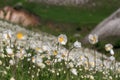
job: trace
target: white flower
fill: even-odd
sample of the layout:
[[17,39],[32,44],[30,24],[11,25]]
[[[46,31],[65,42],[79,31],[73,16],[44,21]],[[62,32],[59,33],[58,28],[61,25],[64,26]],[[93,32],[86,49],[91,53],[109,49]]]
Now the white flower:
[[10,80],[15,80],[15,78],[13,77],[11,77]]
[[0,59],[0,65],[2,65],[2,61]]
[[93,67],[95,66],[95,62],[90,62],[90,66]]
[[52,62],[50,60],[46,60],[45,62],[47,65],[51,65]]
[[98,36],[95,34],[91,34],[87,37],[89,38],[89,42],[92,44],[96,44],[98,41]]
[[22,57],[23,59],[23,54],[21,53],[16,53],[16,57],[21,59]]
[[19,50],[17,54],[16,52],[16,57],[22,59],[24,57],[25,53],[26,53],[24,49],[20,49],[20,52]]
[[11,59],[9,62],[10,65],[14,65],[15,63],[15,61]]
[[32,79],[33,78],[36,76],[32,75]]
[[3,34],[3,38],[6,39],[6,40],[11,38],[12,37],[12,33],[9,29],[8,31],[4,31]]
[[[38,47],[36,47],[35,50],[40,53],[43,53],[43,49]],[[43,48],[44,48],[44,47],[43,46]]]
[[55,73],[55,69],[53,69],[49,70],[53,73]]
[[42,60],[41,56],[37,55],[36,55],[32,57],[32,62],[36,64],[38,63],[42,63],[43,60]]
[[77,70],[74,68],[73,67],[70,71],[75,75],[77,75]]
[[58,53],[57,49],[56,51],[55,49],[53,52],[53,55],[57,55]]
[[48,46],[44,45],[43,44],[42,48],[45,52],[46,51],[48,50]]
[[10,38],[9,34],[3,34],[3,38],[5,39],[9,39]]
[[9,48],[7,48],[6,51],[9,56],[12,56],[13,54],[13,49]]
[[59,74],[60,73],[57,73],[57,77]]
[[113,49],[113,45],[111,44],[106,44],[105,46],[105,50],[107,51],[111,51],[109,50]]
[[35,63],[36,57],[34,55],[32,58],[32,62]]
[[27,61],[30,61],[32,59],[28,58]]
[[5,68],[8,70],[10,70],[10,66],[9,66]]
[[32,62],[36,64],[38,66],[42,68],[46,67],[45,66],[45,64],[41,62],[43,62],[43,61],[41,57],[42,56],[36,55],[33,57],[32,58]]
[[113,80],[113,77],[111,76],[108,77],[110,78],[108,79]]
[[67,56],[68,52],[68,50],[64,48],[65,49],[61,49],[60,51],[61,55],[60,54],[61,58],[65,58]]
[[5,56],[5,54],[1,53],[0,55],[3,59]]
[[114,55],[113,57],[112,55],[109,59],[112,61],[116,60],[115,59]]
[[90,80],[94,80],[94,76],[92,75],[89,76]]
[[27,57],[31,57],[32,56],[30,52],[29,54],[28,52]]
[[24,33],[21,31],[16,33],[16,38],[20,40],[22,40],[26,39],[25,33]]
[[58,37],[58,42],[63,45],[66,45],[67,41],[67,36],[64,34],[60,34]]
[[69,64],[70,69],[71,68],[75,67],[74,66],[74,65],[71,61]]
[[37,65],[41,68],[45,68],[45,64],[43,63],[37,63]]
[[112,55],[114,55],[114,52],[112,48],[110,51],[111,56]]
[[7,75],[7,71],[3,71],[3,74],[6,75]]
[[74,42],[74,47],[79,48],[81,48],[81,43],[77,41]]
[[37,56],[36,59],[36,63],[42,63],[43,60],[42,60],[41,56]]

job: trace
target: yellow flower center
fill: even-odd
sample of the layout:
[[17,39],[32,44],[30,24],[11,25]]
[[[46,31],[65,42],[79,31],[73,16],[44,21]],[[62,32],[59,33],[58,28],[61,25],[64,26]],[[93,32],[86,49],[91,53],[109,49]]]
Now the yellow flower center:
[[65,56],[65,54],[62,54],[63,59]]
[[20,31],[18,34],[17,32],[17,37],[18,39],[22,39],[23,37],[23,35]]
[[95,63],[94,62],[90,62],[91,67],[92,66],[95,66]]
[[34,64],[35,60],[35,59],[36,58],[32,57],[32,61]]
[[95,35],[92,39],[93,42],[96,42],[96,38]]
[[39,51],[41,49],[37,47],[36,50],[37,51]]
[[63,37],[59,37],[58,41],[61,42],[65,41],[64,40],[64,38]]
[[55,55],[57,55],[58,54],[56,50],[52,53]]
[[48,60],[44,62],[48,65],[49,65],[52,63]]
[[110,46],[108,46],[105,48],[107,52],[108,51],[109,51],[113,48]]
[[7,39],[11,38],[10,37],[8,33],[7,35]]

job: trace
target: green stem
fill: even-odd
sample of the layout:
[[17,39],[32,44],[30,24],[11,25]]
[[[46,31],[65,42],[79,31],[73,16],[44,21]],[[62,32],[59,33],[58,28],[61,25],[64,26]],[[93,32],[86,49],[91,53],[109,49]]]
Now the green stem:
[[67,65],[69,61],[69,57],[70,53],[74,48],[73,46],[69,51],[67,55]]
[[93,47],[94,51],[94,70],[96,70],[96,54],[95,47]]
[[[74,48],[73,46],[69,51],[67,55],[67,66],[69,63],[69,57],[70,53]],[[69,69],[67,67],[66,71],[67,69],[66,73],[67,71],[67,80],[69,80],[69,72],[68,74]]]
[[103,56],[103,52],[102,54],[102,70],[103,72],[104,63]]

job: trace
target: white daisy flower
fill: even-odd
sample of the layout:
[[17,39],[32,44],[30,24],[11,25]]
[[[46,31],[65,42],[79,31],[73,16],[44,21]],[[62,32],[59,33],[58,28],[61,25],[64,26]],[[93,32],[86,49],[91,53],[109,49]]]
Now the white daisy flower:
[[112,55],[109,59],[112,61],[116,60],[115,59],[114,55],[113,57]]
[[13,50],[14,49],[8,48],[7,47],[6,51],[9,56],[13,56],[14,55]]
[[26,53],[27,52],[23,49],[19,49],[21,50],[16,53],[16,57],[21,59],[25,57],[24,56]]
[[6,75],[7,75],[7,71],[3,71],[3,74]]
[[48,45],[44,44],[43,46],[42,44],[42,50],[45,51],[50,51],[50,47]]
[[9,63],[11,66],[15,64],[15,60],[12,60],[12,58],[9,62]]
[[114,55],[114,52],[112,48],[110,51],[111,56],[112,55]]
[[12,37],[12,33],[9,29],[8,31],[4,31],[3,34],[3,38],[7,40],[11,38]]
[[45,64],[43,63],[37,63],[37,67],[38,66],[41,68],[45,68]]
[[38,47],[36,47],[35,50],[40,53],[43,53],[43,49]]
[[73,62],[70,62],[69,65],[70,68],[73,68],[74,66]]
[[43,61],[41,57],[42,56],[37,55],[39,56],[36,56],[36,63],[42,63]]
[[111,44],[106,44],[105,46],[105,50],[107,51],[111,51],[109,50],[113,49],[113,45]]
[[38,63],[42,63],[43,61],[41,57],[42,56],[36,55],[32,57],[32,62],[36,64]]
[[0,65],[2,65],[2,61],[0,59]]
[[18,32],[16,33],[16,37],[18,40],[22,40],[26,39],[25,33],[23,32]]
[[87,37],[89,38],[89,42],[92,44],[96,44],[98,41],[98,36],[95,34],[91,34]]
[[35,63],[36,57],[37,56],[33,56],[32,58],[32,62]]
[[15,80],[15,78],[13,77],[11,77],[10,80]]
[[58,37],[58,42],[63,45],[66,45],[67,41],[67,36],[64,34],[60,34]]
[[77,75],[77,70],[74,68],[73,67],[70,71],[75,75]]
[[81,48],[81,43],[77,41],[74,42],[74,47],[77,48]]

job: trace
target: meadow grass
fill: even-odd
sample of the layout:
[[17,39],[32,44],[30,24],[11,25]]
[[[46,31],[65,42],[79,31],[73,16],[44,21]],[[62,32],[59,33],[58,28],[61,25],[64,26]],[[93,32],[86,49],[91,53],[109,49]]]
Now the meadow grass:
[[[96,0],[95,4],[96,2],[96,6],[95,7],[91,7],[87,6],[89,7],[81,6],[83,7],[66,6],[62,6],[48,5],[45,4],[31,3],[24,0],[16,1],[18,0],[12,0],[10,1],[1,1],[1,3],[4,3],[0,5],[2,8],[5,5],[10,5],[15,6],[16,3],[21,2],[23,4],[22,7],[25,8],[30,11],[38,15],[43,19],[45,20],[49,20],[56,21],[60,23],[69,23],[82,24],[80,25],[84,24],[88,24],[92,23],[97,24],[108,16],[114,11],[118,8],[119,8],[119,1],[117,4],[117,1],[113,0],[115,1],[111,1],[111,3],[108,2],[103,0],[99,1],[99,2],[103,3],[99,6],[97,3],[97,0]],[[116,3],[116,5],[112,5],[114,4]]]
[[[1,54],[0,55],[0,76],[2,80],[59,80],[57,79],[62,80],[119,80],[120,76],[119,65],[117,65],[115,66],[116,63],[112,62],[115,60],[111,60],[110,63],[113,65],[109,65],[109,68],[106,67],[108,67],[105,62],[104,66],[100,66],[104,64],[102,64],[96,61],[99,65],[97,65],[93,62],[89,60],[91,58],[88,58],[84,56],[79,55],[79,57],[77,58],[70,56],[70,52],[74,49],[78,49],[81,50],[82,46],[81,47],[81,42],[78,41],[74,42],[68,50],[67,49],[61,47],[65,46],[68,41],[68,39],[66,35],[64,34],[60,34],[57,39],[57,42],[55,39],[54,45],[47,45],[45,44],[38,47],[36,44],[30,44],[29,41],[29,35],[28,37],[26,36],[27,34],[20,33],[12,34],[13,33],[9,30],[5,31],[2,32],[4,33],[0,33],[4,36],[1,36],[0,49]],[[90,43],[92,44],[96,44],[98,41],[96,36],[95,40],[94,42],[93,38],[94,35],[90,37]],[[83,58],[88,59],[88,60],[89,61],[80,62]],[[114,47],[110,47],[110,49],[108,45],[108,49],[110,50]],[[43,42],[47,43],[50,41],[45,42],[44,40]],[[35,42],[37,41],[32,41]],[[31,46],[34,45],[33,47]],[[29,42],[29,46],[28,44]]]
[[[56,36],[61,33],[63,33],[67,34],[71,42],[74,42],[75,40],[74,34],[78,34],[80,35],[76,38],[79,40],[80,40],[86,36],[95,26],[107,17],[117,9],[119,8],[119,6],[120,2],[117,0],[99,0],[93,0],[94,3],[96,3],[96,6],[91,6],[91,4],[87,4],[82,6],[77,7],[73,6],[62,6],[50,5],[34,3],[26,2],[25,0],[21,0],[17,1],[17,0],[6,1],[0,0],[1,3],[0,7],[2,7],[6,5],[10,5],[15,6],[16,3],[21,2],[23,4],[22,7],[39,16],[40,16],[41,21],[42,25],[37,27],[37,31],[41,30],[42,31],[52,34]],[[117,45],[118,48],[119,46],[119,40],[113,40],[113,37],[112,40],[110,39],[112,41],[105,41],[99,42],[96,46],[99,51],[103,51],[105,53],[102,48],[103,47],[105,43],[110,42],[108,43],[112,43],[115,45],[115,49]],[[34,31],[34,27],[30,29],[33,29]],[[50,27],[49,25],[50,23]],[[112,42],[116,42],[114,43]],[[119,60],[119,57],[118,58]]]
[[[39,26],[40,30],[42,30],[51,33],[55,34],[58,33],[65,33],[69,35],[71,35],[75,33],[77,33],[81,34],[82,38],[87,34],[99,23],[107,17],[117,9],[119,8],[119,6],[120,2],[119,2],[116,0],[109,0],[111,1],[105,0],[107,1],[101,0],[102,1],[97,0],[93,0],[93,2],[97,5],[95,6],[91,6],[93,5],[89,3],[85,5],[77,7],[73,6],[62,6],[50,5],[35,3],[28,2],[24,0],[18,0],[20,1],[15,0],[7,1],[2,1],[2,0],[0,1],[2,4],[1,3],[0,7],[2,7],[6,5],[10,5],[14,6],[19,2],[23,3],[22,4],[22,7],[39,16],[40,16],[41,22],[43,26],[44,27]],[[49,29],[49,25],[46,24],[50,23],[51,24],[53,28],[51,30],[51,26]]]
[[[116,3],[117,1],[118,0],[114,0],[113,3],[108,3],[107,1],[103,0],[101,0],[102,5],[94,7],[75,7],[71,6],[65,7],[67,6],[61,6],[49,5],[32,3],[28,3],[23,0],[19,0],[23,3],[23,8],[24,8],[36,14],[41,18],[43,23],[45,23],[41,26],[38,26],[40,30],[51,33],[55,35],[57,35],[61,33],[66,33],[70,39],[70,42],[74,42],[76,40],[71,35],[76,32],[76,28],[78,28],[81,30],[76,33],[80,33],[82,37],[79,38],[82,38],[101,21],[104,19],[117,9],[119,5],[119,3],[120,2]],[[67,76],[68,75],[71,80],[89,80],[94,77],[94,79],[93,80],[114,80],[119,80],[120,76],[119,74],[116,74],[112,71],[108,69],[103,71],[105,72],[99,71],[94,72],[94,70],[90,70],[83,66],[75,67],[78,72],[77,71],[78,75],[77,76],[71,73],[70,68],[66,69],[65,63],[64,61],[62,62],[64,64],[60,65],[61,63],[56,63],[54,66],[54,67],[56,71],[60,67],[62,71],[59,72],[59,75],[57,75],[57,71],[54,74],[54,70],[52,71],[50,71],[51,67],[49,66],[47,66],[43,69],[39,68],[38,66],[32,63],[32,65],[29,61],[28,63],[26,58],[24,58],[24,60],[19,62],[17,65],[19,66],[16,70],[16,71],[17,72],[12,71],[15,69],[16,65],[11,65],[9,69],[8,64],[10,63],[8,62],[11,58],[6,58],[9,60],[7,61],[1,58],[1,60],[6,64],[8,65],[5,65],[1,66],[0,67],[1,70],[6,71],[2,73],[4,74],[0,74],[2,80],[8,80],[12,77],[16,77],[14,78],[18,77],[16,78],[19,80],[32,80],[32,75],[34,75],[33,78],[33,80],[67,80],[67,79],[69,80]],[[46,24],[47,21],[51,21],[61,26],[60,29],[64,29],[62,30],[57,30],[49,28]],[[0,2],[4,4],[1,4],[0,6],[2,7],[5,5],[14,5],[18,2],[17,0],[13,0],[5,2],[6,1],[1,0]],[[100,50],[103,49],[101,50],[105,49],[103,47],[105,43],[106,42],[102,43],[102,42],[98,44],[97,43],[96,47],[99,46],[101,47]],[[63,28],[61,24],[69,24],[73,26],[68,26],[67,28]],[[115,54],[115,56],[119,61],[119,54]],[[34,50],[32,52],[30,48],[28,51],[28,52],[35,53]],[[52,57],[51,55],[52,59],[51,61],[54,61],[53,55]],[[85,32],[84,29],[88,29],[89,30]],[[32,71],[30,75],[28,71]],[[36,72],[37,74],[37,72],[38,72],[39,74],[38,78]],[[15,72],[18,75],[14,76]],[[99,0],[96,0],[96,2],[99,2]],[[84,32],[83,35],[81,32]],[[65,69],[62,69],[62,67],[65,68]],[[39,72],[38,71],[39,69],[41,70]],[[117,4],[115,5],[114,3],[115,3]],[[107,54],[106,51],[105,53]],[[22,64],[23,66],[20,65]],[[119,51],[117,52],[119,53]],[[34,67],[35,65],[35,69]],[[8,69],[6,68],[8,67]],[[6,73],[7,72],[7,75],[6,74]],[[6,55],[6,52],[5,53]],[[112,79],[111,78],[112,76]]]

